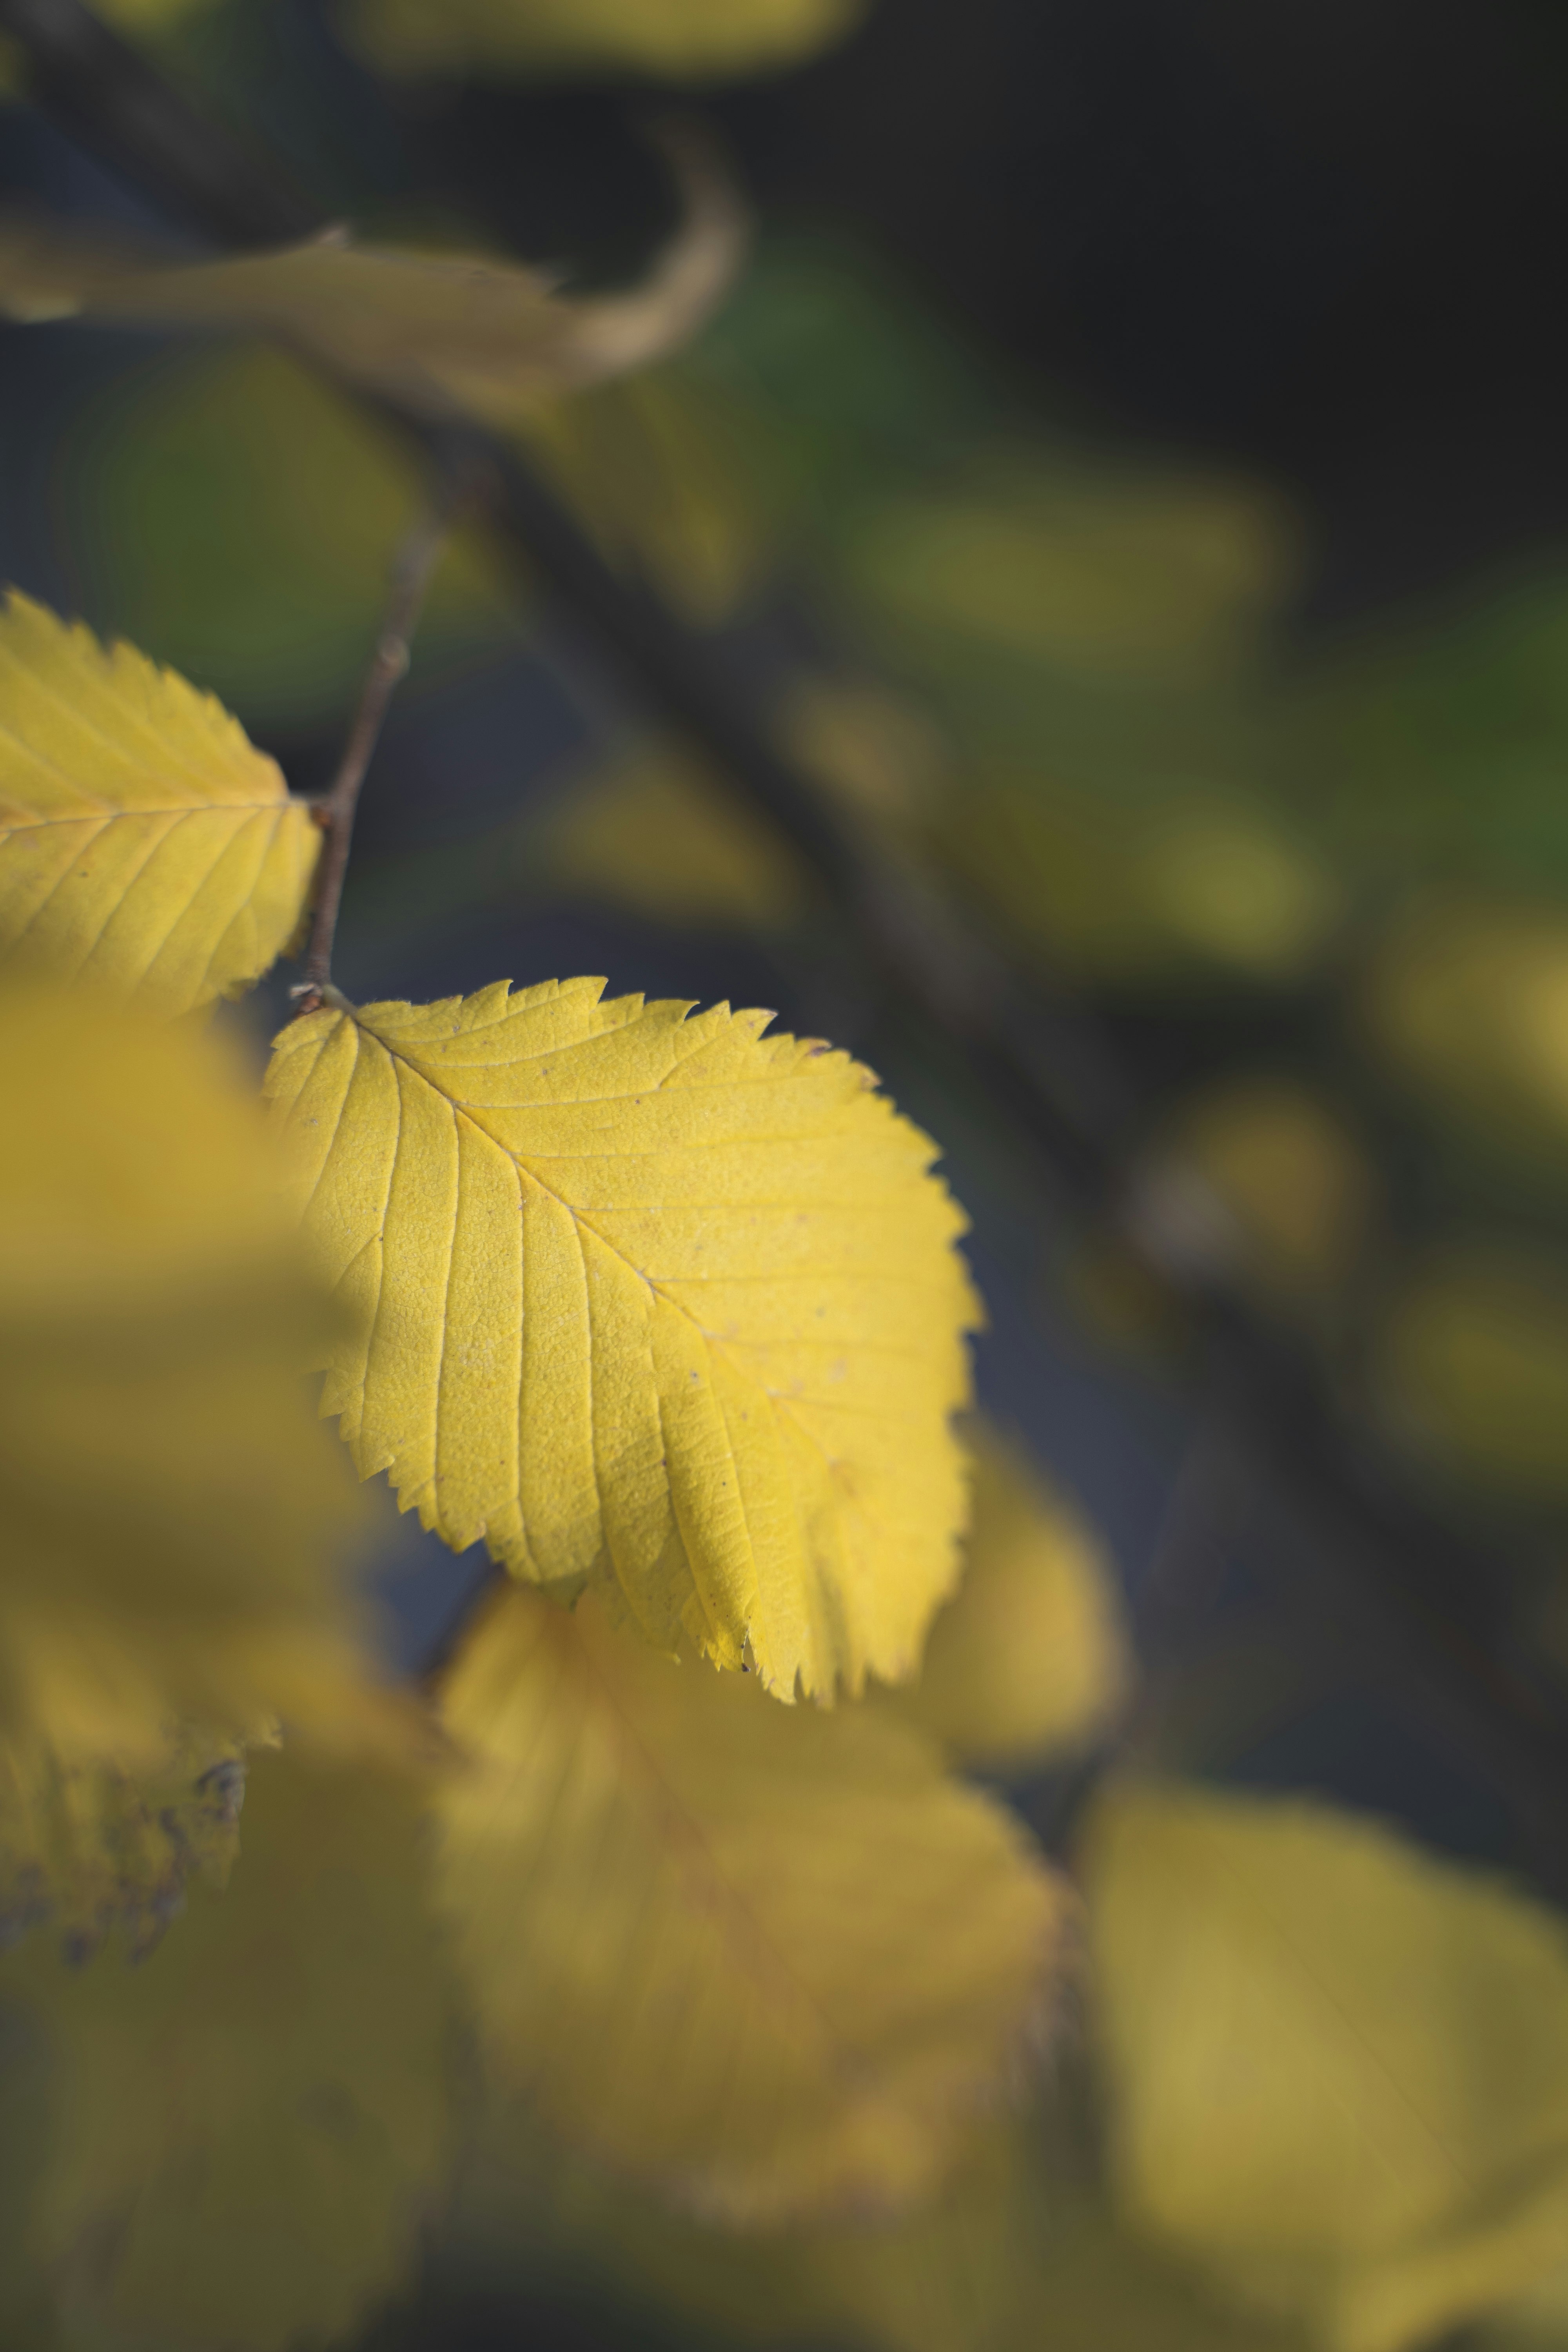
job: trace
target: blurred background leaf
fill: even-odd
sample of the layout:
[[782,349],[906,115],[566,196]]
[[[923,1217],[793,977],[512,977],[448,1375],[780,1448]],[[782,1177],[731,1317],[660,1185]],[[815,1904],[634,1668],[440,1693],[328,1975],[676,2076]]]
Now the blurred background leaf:
[[1321,1807],[1126,1783],[1106,1788],[1089,1822],[1083,1862],[1098,1974],[1097,2028],[1107,2070],[1110,2172],[1127,2215],[1265,2312],[1300,2318],[1314,2340],[1339,2352],[1390,2352],[1426,2342],[1547,2275],[1558,2263],[1568,2217],[1568,1938],[1558,1917],[1487,1877],[1432,1860],[1383,1829]]

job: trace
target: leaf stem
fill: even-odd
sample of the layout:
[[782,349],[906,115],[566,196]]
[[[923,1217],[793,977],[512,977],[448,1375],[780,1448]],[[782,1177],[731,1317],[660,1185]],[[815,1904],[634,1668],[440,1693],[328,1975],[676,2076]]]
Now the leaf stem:
[[357,801],[396,688],[409,667],[412,638],[428,584],[468,485],[449,475],[444,487],[406,535],[397,553],[377,639],[332,783],[316,805],[316,816],[325,834],[303,980],[293,991],[296,1017],[318,1010],[330,982],[332,948],[351,851]]

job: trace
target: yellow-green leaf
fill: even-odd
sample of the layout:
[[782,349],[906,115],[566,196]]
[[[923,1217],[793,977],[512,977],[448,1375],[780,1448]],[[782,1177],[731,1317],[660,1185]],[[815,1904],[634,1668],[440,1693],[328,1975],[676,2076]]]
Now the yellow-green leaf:
[[531,454],[573,507],[609,562],[654,583],[662,596],[699,627],[717,627],[758,587],[766,559],[771,522],[758,478],[764,474],[741,412],[715,396],[711,385],[681,380],[667,369],[629,376],[545,404],[521,427]]
[[376,65],[394,72],[421,73],[472,65],[503,70],[636,70],[680,81],[778,69],[826,46],[847,31],[862,11],[866,0],[461,0],[461,5],[437,5],[437,0],[350,0],[346,16],[354,39]]
[[336,1556],[357,1514],[332,1448],[312,1424],[298,1375],[321,1318],[289,1248],[264,1119],[216,1041],[79,992],[10,985],[0,997],[0,1517],[6,1561],[0,1585],[0,1913],[16,1927],[44,1917],[87,1944],[119,1916],[137,1937],[177,1895],[188,1863],[222,1859],[196,1781],[242,1743],[269,1738],[280,1717],[337,1736],[374,1710]]
[[1555,1171],[1568,1139],[1568,924],[1557,907],[1501,898],[1436,899],[1391,929],[1373,962],[1364,996],[1369,1033],[1389,1060],[1429,1098],[1488,1140],[1546,1159]]
[[1045,1485],[1022,1452],[983,1423],[968,1433],[974,1471],[973,1511],[963,1585],[934,1621],[916,1683],[880,1700],[931,1734],[961,1763],[994,1769],[1018,1769],[1087,1745],[1105,1727],[1126,1693],[1131,1665],[1114,1570],[1081,1517]]
[[542,866],[558,889],[582,891],[671,924],[703,923],[774,929],[792,920],[808,899],[808,881],[787,842],[677,748],[655,745],[635,749],[575,779],[563,804],[542,824],[531,872]]
[[1084,1867],[1108,2080],[1112,2166],[1130,2215],[1264,2310],[1300,2315],[1331,2352],[1392,2352],[1433,2339],[1548,2273],[1568,2248],[1568,1927],[1483,1874],[1428,1857],[1383,1829],[1315,1804],[1122,1785],[1104,1795],[1090,1822]]
[[474,1763],[444,1791],[440,1881],[458,1952],[497,2074],[535,2093],[563,2129],[689,2202],[738,2218],[838,2206],[895,2206],[925,2190],[950,2161],[974,2111],[998,2095],[1047,2016],[1069,1900],[1001,1808],[945,1780],[928,1744],[872,1709],[779,1709],[752,1683],[675,1663],[610,1626],[590,1599],[571,1616],[532,1594],[513,1591],[479,1624],[444,1692],[444,1720]]
[[457,1549],[481,1538],[515,1575],[574,1594],[592,1576],[655,1643],[754,1670],[784,1698],[910,1673],[932,1611],[953,1582],[964,1503],[962,1463],[948,1419],[967,1395],[964,1330],[977,1310],[955,1242],[964,1221],[930,1168],[934,1148],[877,1092],[870,1073],[818,1043],[763,1034],[770,1015],[629,997],[601,1003],[602,982],[579,980],[510,992],[510,982],[425,1007],[332,1003],[281,1033],[270,1077],[299,1174],[314,1257],[354,1318],[331,1352],[323,1409],[339,1414],[363,1476],[387,1468],[403,1501]]
[[15,593],[0,619],[0,961],[96,982],[173,1014],[247,988],[274,962],[300,924],[321,837],[305,803],[290,799],[275,762],[255,750],[220,705],[123,644],[105,651],[84,627],[68,627],[39,605]]
[[917,705],[879,682],[824,673],[805,675],[791,683],[774,719],[779,743],[822,788],[864,824],[905,832],[930,825],[952,787],[953,755],[939,730]]
[[1228,1078],[1202,1090],[1180,1105],[1165,1142],[1145,1165],[1143,1182],[1182,1186],[1195,1181],[1210,1188],[1232,1225],[1239,1270],[1277,1297],[1310,1305],[1345,1282],[1369,1236],[1377,1190],[1375,1174],[1364,1150],[1332,1104],[1294,1080],[1258,1074]]
[[0,1991],[24,2000],[44,2020],[54,2057],[50,2127],[32,2179],[31,2240],[55,2284],[68,2341],[105,2347],[157,2347],[159,2352],[269,2352],[333,2338],[400,2281],[413,2262],[417,2224],[445,2156],[445,1978],[426,1899],[420,1782],[363,1765],[311,1761],[266,1755],[252,1766],[237,1865],[223,1895],[196,1888],[182,1927],[139,1966],[69,1969],[41,1942],[0,1968]]
[[[182,351],[164,347],[143,371],[117,373],[112,387],[70,420],[58,451],[60,516],[100,599],[138,646],[205,682],[248,722],[291,730],[342,728],[376,640],[394,563],[427,497],[414,454],[349,395],[274,344],[202,341]],[[426,681],[517,644],[521,604],[512,566],[475,524],[453,531],[430,579],[414,649],[416,677]]]
[[1544,1253],[1473,1245],[1432,1257],[1393,1288],[1374,1339],[1372,1366],[1384,1412],[1398,1434],[1434,1466],[1486,1485],[1543,1498],[1561,1496],[1568,1483],[1568,1265]]

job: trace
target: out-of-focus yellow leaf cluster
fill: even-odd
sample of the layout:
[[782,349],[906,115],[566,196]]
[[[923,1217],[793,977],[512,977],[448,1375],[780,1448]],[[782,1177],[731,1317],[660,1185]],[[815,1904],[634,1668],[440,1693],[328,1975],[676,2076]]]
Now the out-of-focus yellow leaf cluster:
[[473,69],[494,72],[632,71],[678,81],[746,75],[785,68],[844,35],[861,14],[866,0],[462,0],[462,5],[437,6],[433,0],[350,0],[344,16],[352,38],[377,66],[400,75]]

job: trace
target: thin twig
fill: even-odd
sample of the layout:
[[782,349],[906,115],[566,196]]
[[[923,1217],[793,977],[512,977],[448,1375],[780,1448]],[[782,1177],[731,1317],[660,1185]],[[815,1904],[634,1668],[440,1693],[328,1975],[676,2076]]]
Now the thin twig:
[[293,992],[297,1016],[318,1010],[331,979],[331,955],[360,793],[396,688],[409,667],[413,635],[431,576],[445,546],[466,487],[450,475],[443,491],[410,530],[398,552],[378,636],[333,782],[314,811],[325,834],[303,981]]

